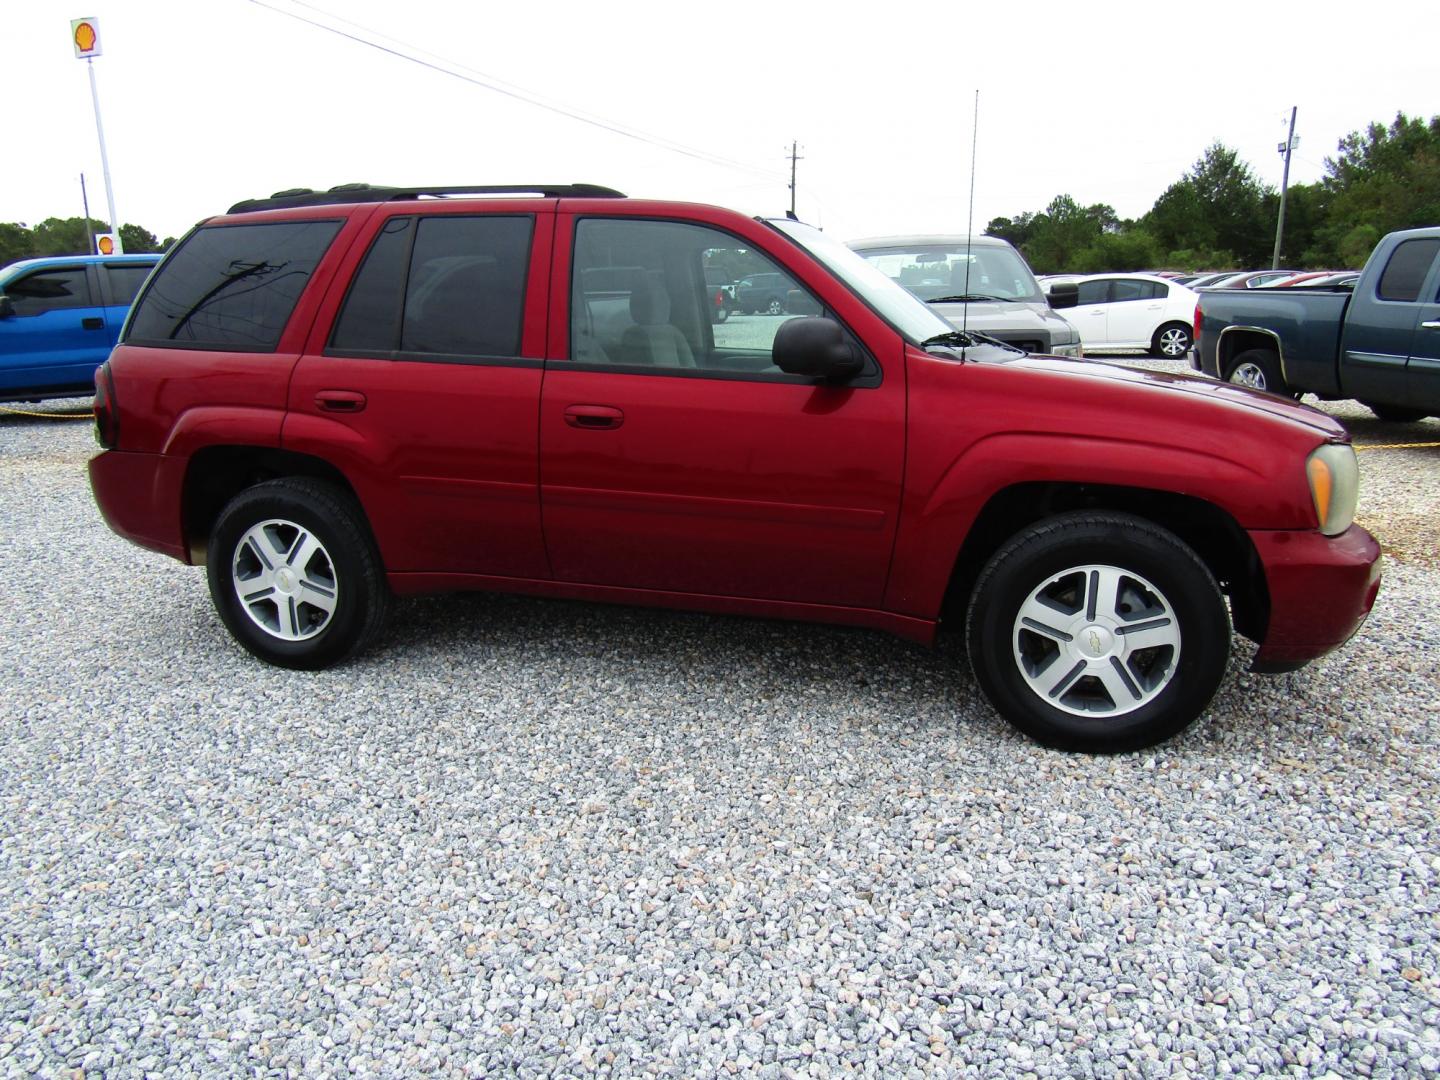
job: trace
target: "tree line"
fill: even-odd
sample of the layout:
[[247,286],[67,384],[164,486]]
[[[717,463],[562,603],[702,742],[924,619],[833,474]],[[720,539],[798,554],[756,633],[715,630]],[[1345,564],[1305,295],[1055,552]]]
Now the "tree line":
[[[1081,206],[1068,194],[1058,195],[1044,210],[991,219],[985,231],[1017,245],[1037,273],[1123,271],[1157,268],[1191,271],[1269,267],[1272,258],[1280,198],[1278,190],[1261,182],[1236,152],[1217,141],[1138,219],[1120,219],[1110,205]],[[1319,182],[1289,186],[1280,265],[1297,269],[1360,267],[1380,237],[1396,229],[1440,225],[1440,115],[1426,121],[1399,113],[1391,125],[1376,122],[1339,140],[1336,156],[1325,158],[1325,175]]]
[[[94,252],[94,246],[87,236],[86,219],[82,217],[60,218],[51,217],[32,227],[21,223],[0,223],[0,267],[22,259],[49,256],[79,255]],[[120,225],[118,232],[124,252],[128,254],[155,253],[165,251],[177,241],[171,236],[160,242],[148,229],[127,223]],[[90,218],[89,223],[91,236],[110,232],[108,223]]]

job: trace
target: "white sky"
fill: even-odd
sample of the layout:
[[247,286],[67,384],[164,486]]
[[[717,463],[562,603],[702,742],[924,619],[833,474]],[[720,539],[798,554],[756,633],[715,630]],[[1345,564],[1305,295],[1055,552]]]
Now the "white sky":
[[1316,181],[1340,137],[1375,120],[1440,114],[1440,65],[1423,42],[1434,14],[1430,5],[1382,0],[1342,5],[1324,0],[1059,3],[800,3],[721,0],[711,3],[491,3],[448,0],[264,0],[268,4],[366,36],[359,25],[576,111],[748,167],[738,169],[676,153],[585,124],[340,38],[247,0],[8,0],[0,30],[0,70],[8,88],[0,188],[0,222],[80,214],[79,173],[86,173],[92,216],[105,219],[105,197],[86,65],[72,56],[69,19],[98,17],[104,53],[95,63],[118,217],[165,237],[240,200],[299,185],[320,188],[355,180],[398,185],[585,181],[617,187],[628,194],[718,203],[750,213],[778,214],[788,206],[788,145],[800,140],[798,214],[845,238],[900,232],[963,232],[967,222],[974,92],[981,91],[974,229],[996,216],[1039,210],[1060,192],[1137,217],[1217,139],[1235,148],[1263,180],[1280,185],[1285,119],[1299,106],[1293,182]]

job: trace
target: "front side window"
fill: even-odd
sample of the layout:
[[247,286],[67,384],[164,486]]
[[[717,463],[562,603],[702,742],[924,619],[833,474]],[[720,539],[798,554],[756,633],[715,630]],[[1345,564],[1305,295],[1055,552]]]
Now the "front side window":
[[355,277],[332,336],[331,351],[348,355],[456,359],[516,357],[519,353],[533,221],[529,215],[438,216],[391,218],[377,237]]
[[272,352],[311,275],[341,226],[339,221],[306,221],[235,225],[202,226],[190,234],[166,260],[135,306],[125,337],[128,343],[151,345],[183,345],[191,348]]
[[577,222],[571,292],[571,358],[574,362],[631,368],[767,375],[780,374],[771,362],[771,351],[778,328],[788,317],[821,315],[820,302],[769,259],[729,234],[703,226],[647,220],[591,218]]
[[1107,303],[1109,291],[1109,282],[1103,281],[1083,281],[1078,284],[1078,305],[1093,305]]
[[1379,299],[1388,301],[1415,302],[1418,298],[1425,279],[1440,247],[1440,239],[1426,238],[1402,241],[1392,254],[1381,277],[1377,291]]
[[38,271],[6,285],[3,292],[12,300],[15,315],[20,317],[40,315],[50,311],[93,306],[84,267]]

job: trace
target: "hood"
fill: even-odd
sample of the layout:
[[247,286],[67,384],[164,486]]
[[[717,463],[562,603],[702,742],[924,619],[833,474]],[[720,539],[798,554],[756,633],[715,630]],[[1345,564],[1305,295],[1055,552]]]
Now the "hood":
[[1180,374],[1133,368],[1090,360],[1043,356],[1030,356],[1011,359],[1007,357],[998,361],[1032,370],[1043,371],[1080,378],[1099,379],[1153,388],[1158,392],[1176,392],[1209,399],[1223,406],[1262,412],[1305,426],[1333,440],[1348,442],[1350,437],[1343,425],[1323,411],[1275,395],[1197,375]]
[[[968,329],[983,333],[1050,330],[1056,329],[1057,322],[1064,322],[1047,304],[1019,301],[973,301],[966,303],[931,303],[929,307],[957,329]],[[1068,323],[1063,323],[1066,329],[1070,328]]]

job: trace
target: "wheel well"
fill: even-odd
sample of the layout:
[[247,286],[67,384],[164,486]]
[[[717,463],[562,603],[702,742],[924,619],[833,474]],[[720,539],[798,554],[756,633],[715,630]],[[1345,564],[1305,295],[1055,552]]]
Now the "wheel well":
[[1232,362],[1240,353],[1253,349],[1258,349],[1274,353],[1279,359],[1279,347],[1276,338],[1261,331],[1245,329],[1234,329],[1223,332],[1218,345],[1216,357],[1218,376],[1223,379]]
[[1229,598],[1236,631],[1253,640],[1262,640],[1269,620],[1269,598],[1259,557],[1244,530],[1221,508],[1198,498],[1149,489],[1067,483],[1035,483],[1011,486],[995,494],[978,515],[957,557],[942,611],[942,622],[961,626],[973,587],[982,567],[1001,546],[1023,528],[1058,514],[1079,510],[1105,510],[1134,514],[1170,531],[1195,550]]
[[241,491],[263,481],[285,477],[302,476],[328,481],[355,498],[354,489],[340,471],[322,459],[272,448],[245,446],[216,446],[198,451],[189,461],[182,494],[182,521],[192,563],[204,566],[209,538],[215,522],[224,506]]

